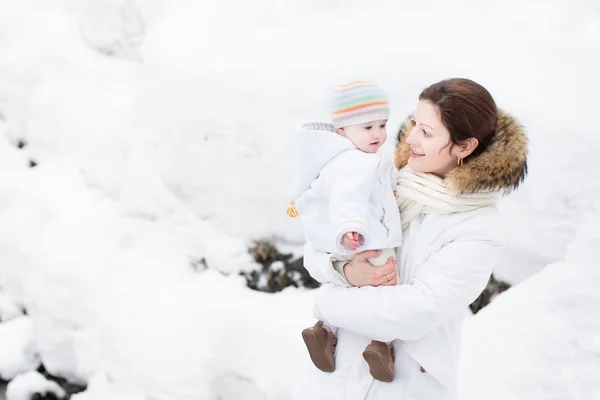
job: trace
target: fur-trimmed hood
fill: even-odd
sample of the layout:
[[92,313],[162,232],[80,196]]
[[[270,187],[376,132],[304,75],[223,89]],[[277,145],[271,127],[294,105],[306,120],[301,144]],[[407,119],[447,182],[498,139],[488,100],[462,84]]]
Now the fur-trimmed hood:
[[[528,168],[527,164],[528,140],[523,126],[518,122],[516,118],[498,109],[498,121],[495,135],[486,151],[475,157],[469,158],[461,165],[452,170],[444,179],[449,188],[455,192],[461,194],[473,193],[482,191],[497,190],[507,193],[519,187],[527,174]],[[405,141],[412,128],[410,116],[401,126],[397,134],[398,143],[396,147],[394,160],[396,168],[400,169],[407,165],[410,154],[410,147]]]

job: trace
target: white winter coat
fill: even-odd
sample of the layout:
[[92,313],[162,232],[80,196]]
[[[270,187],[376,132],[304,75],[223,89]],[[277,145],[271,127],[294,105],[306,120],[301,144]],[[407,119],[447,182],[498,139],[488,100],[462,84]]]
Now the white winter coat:
[[[341,255],[348,255],[365,250],[393,248],[401,244],[402,234],[398,209],[393,192],[394,188],[392,163],[381,153],[366,153],[357,149],[350,140],[336,133],[333,124],[317,122],[303,124],[298,133],[298,165],[293,187],[293,194],[306,237],[307,242],[320,250]],[[356,251],[351,252],[342,245],[342,236],[349,232],[359,232],[365,240]]]
[[[329,375],[311,367],[309,381],[304,384],[305,391],[300,398],[315,400],[448,400],[456,398],[456,374],[460,351],[462,320],[468,306],[485,288],[491,273],[505,246],[505,237],[501,231],[495,206],[487,206],[476,210],[446,215],[427,214],[412,221],[405,232],[397,257],[400,280],[397,287],[380,287],[346,288],[342,277],[332,266],[330,254],[317,251],[310,245],[305,246],[305,265],[313,277],[326,284],[316,291],[314,316],[337,326],[336,370]],[[498,122],[498,131],[488,151],[452,171],[446,178],[449,187],[463,193],[494,189],[509,191],[520,184],[526,173],[527,140],[521,127],[513,118],[501,112]],[[361,353],[372,339],[384,341],[394,340],[396,355],[396,377],[392,383],[383,383],[372,379]],[[396,167],[400,168],[406,164],[409,150],[403,139],[411,128],[404,125],[399,134],[401,141],[396,151]]]

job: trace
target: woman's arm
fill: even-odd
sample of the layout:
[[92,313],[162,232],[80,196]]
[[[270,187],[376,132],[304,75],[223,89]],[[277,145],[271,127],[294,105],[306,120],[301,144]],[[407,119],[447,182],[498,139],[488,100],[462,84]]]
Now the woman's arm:
[[[304,266],[312,277],[320,283],[330,283],[337,286],[348,287],[352,286],[344,274],[340,270],[344,268],[334,268],[332,254],[319,251],[314,248],[310,243],[306,243],[304,247]],[[394,263],[381,267],[374,267],[368,263],[367,259],[381,254],[378,250],[370,250],[359,253],[355,255],[352,262],[359,262],[363,268],[359,271],[353,271],[352,276],[352,282],[356,284],[357,280],[360,286],[369,285],[396,285],[396,269]],[[388,282],[387,275],[394,277],[393,281]],[[360,274],[360,279],[357,275]]]
[[488,231],[485,223],[479,223],[480,230],[473,227],[463,232],[468,232],[445,245],[422,266],[414,280],[409,284],[391,287],[382,287],[342,288],[327,284],[318,290],[315,302],[315,317],[329,322],[334,325],[380,341],[390,341],[394,339],[415,340],[430,332],[465,309],[485,288],[493,269],[505,246],[503,240]]

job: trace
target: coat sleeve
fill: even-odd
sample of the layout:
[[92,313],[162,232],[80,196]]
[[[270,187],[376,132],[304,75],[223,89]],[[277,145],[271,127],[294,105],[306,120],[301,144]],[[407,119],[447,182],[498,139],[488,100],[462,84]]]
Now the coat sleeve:
[[359,232],[363,238],[361,245],[355,252],[359,252],[365,249],[370,239],[369,232],[369,200],[377,182],[380,157],[374,154],[369,154],[357,151],[347,151],[338,156],[327,168],[323,173],[326,178],[328,191],[330,223],[334,230],[335,245],[341,254],[351,254],[342,244],[342,237],[349,232]]
[[335,261],[332,254],[320,251],[315,248],[308,241],[304,246],[304,266],[312,277],[320,283],[329,283],[344,287],[349,287],[351,286],[344,276],[333,267],[333,261]]
[[327,284],[318,290],[315,300],[315,317],[331,324],[380,341],[403,340],[416,340],[434,330],[445,322],[466,309],[468,305],[476,299],[486,286],[493,269],[505,246],[503,238],[500,234],[494,235],[484,231],[490,227],[480,226],[448,242],[434,254],[421,266],[417,275],[411,283],[392,287],[380,287],[344,288]]

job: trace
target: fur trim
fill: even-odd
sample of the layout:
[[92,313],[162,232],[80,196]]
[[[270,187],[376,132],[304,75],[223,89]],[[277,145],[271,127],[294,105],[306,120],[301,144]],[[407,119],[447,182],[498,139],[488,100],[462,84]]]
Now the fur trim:
[[[528,140],[523,126],[518,122],[516,118],[498,109],[498,119],[496,132],[491,144],[485,152],[473,158],[467,158],[462,165],[458,166],[449,173],[444,180],[450,189],[457,193],[462,194],[472,193],[489,190],[499,190],[507,193],[518,188],[525,178],[528,171],[527,159],[528,147]],[[410,156],[410,147],[405,141],[412,128],[411,120],[412,116],[409,116],[399,129],[397,137],[398,141],[394,158],[396,168],[400,169],[406,165]]]

